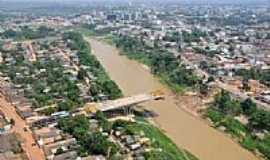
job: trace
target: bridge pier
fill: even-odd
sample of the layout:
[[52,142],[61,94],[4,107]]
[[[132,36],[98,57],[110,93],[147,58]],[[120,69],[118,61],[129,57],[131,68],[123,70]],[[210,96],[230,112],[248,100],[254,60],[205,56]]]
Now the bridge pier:
[[123,107],[124,115],[128,115],[133,114],[133,110],[132,106],[125,106]]

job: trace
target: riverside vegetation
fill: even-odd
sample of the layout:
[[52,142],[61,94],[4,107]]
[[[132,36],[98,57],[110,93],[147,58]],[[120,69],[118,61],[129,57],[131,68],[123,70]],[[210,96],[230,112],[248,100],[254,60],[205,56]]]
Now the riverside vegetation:
[[[270,112],[260,109],[256,105],[250,98],[244,101],[239,101],[232,98],[229,93],[225,91],[221,91],[215,98],[214,103],[207,110],[205,116],[209,118],[213,123],[214,127],[218,128],[225,127],[223,130],[237,140],[243,147],[254,152],[258,152],[262,154],[266,159],[270,159]],[[238,117],[241,115],[247,119],[247,123],[242,123],[234,117]]]
[[189,88],[190,89],[199,88],[201,82],[200,78],[195,75],[192,70],[186,69],[184,65],[171,53],[166,50],[162,49],[158,47],[152,47],[146,44],[143,40],[139,40],[135,38],[127,36],[119,35],[113,35],[106,38],[108,40],[121,50],[121,54],[125,55],[131,59],[134,59],[150,67],[153,74],[154,74],[160,78],[160,80],[170,87],[174,92],[180,93]]

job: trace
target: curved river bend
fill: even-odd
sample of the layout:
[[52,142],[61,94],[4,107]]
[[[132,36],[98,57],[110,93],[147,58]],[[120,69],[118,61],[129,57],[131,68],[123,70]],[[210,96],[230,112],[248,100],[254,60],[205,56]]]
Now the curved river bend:
[[126,96],[153,91],[157,89],[161,89],[165,92],[166,96],[165,100],[163,101],[150,102],[143,105],[146,108],[155,112],[158,116],[154,118],[155,121],[164,131],[178,146],[188,150],[191,152],[201,160],[257,160],[257,158],[251,153],[243,148],[228,137],[212,128],[200,120],[190,115],[181,109],[176,105],[172,95],[172,92],[161,84],[145,67],[135,61],[130,60],[124,56],[120,56],[117,49],[103,42],[93,39],[89,39],[92,48],[92,52],[102,64],[110,76],[118,85]]

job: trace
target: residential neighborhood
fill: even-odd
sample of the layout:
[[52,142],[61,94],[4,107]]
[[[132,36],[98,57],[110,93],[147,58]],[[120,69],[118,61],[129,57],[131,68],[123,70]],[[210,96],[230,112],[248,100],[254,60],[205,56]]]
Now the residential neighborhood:
[[42,2],[29,0],[29,4],[19,0],[5,1],[0,2],[0,160],[149,160],[228,160],[249,160],[270,159],[270,15],[270,2],[262,0],[258,2],[251,0],[244,2],[232,1],[218,3],[214,0],[183,2],[165,2],[156,0],[144,1],[123,0],[93,1],[81,0],[77,2],[71,0]]

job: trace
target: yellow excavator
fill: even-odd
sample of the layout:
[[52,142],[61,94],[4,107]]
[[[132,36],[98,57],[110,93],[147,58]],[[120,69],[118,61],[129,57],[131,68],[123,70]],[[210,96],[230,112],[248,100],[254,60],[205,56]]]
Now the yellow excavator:
[[163,91],[161,90],[157,90],[150,93],[154,98],[155,96],[155,100],[163,100],[165,97],[165,95]]
[[83,110],[87,113],[89,114],[90,113],[95,113],[99,110],[97,109],[98,107],[97,108],[98,103],[88,103],[84,106]]

